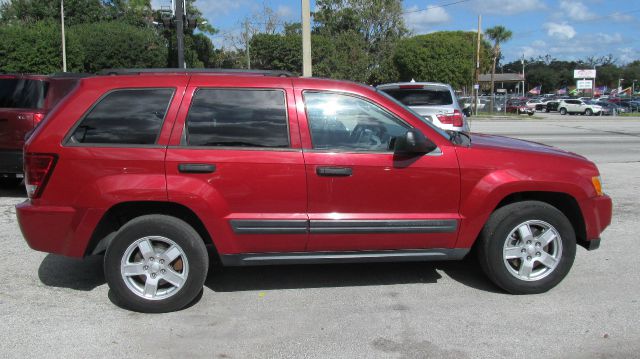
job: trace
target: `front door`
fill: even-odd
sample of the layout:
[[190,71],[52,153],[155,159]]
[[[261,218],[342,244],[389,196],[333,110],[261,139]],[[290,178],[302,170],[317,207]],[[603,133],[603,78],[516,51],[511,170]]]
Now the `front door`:
[[300,116],[305,116],[311,142],[304,150],[308,188],[310,229],[308,251],[390,250],[401,249],[451,248],[455,243],[459,221],[458,209],[460,181],[456,155],[453,147],[439,148],[430,154],[411,157],[397,157],[392,150],[393,137],[402,135],[413,126],[371,100],[343,93],[312,91],[296,92],[301,102],[298,108],[305,108],[304,113],[299,112]]

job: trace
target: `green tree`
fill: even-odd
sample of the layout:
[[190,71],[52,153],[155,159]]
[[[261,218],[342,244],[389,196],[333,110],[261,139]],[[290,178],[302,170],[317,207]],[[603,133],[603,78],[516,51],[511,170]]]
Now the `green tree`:
[[503,26],[494,26],[494,27],[487,29],[486,32],[487,37],[493,42],[493,48],[491,80],[491,112],[493,112],[494,106],[494,90],[495,84],[494,80],[496,67],[496,63],[501,56],[501,52],[500,45],[505,42],[512,38],[512,32],[508,30]]
[[69,27],[69,35],[79,39],[79,43],[84,52],[83,71],[93,73],[106,68],[138,68],[161,67],[166,66],[167,47],[164,39],[151,28],[139,28],[122,21],[111,21],[107,22],[86,23]]
[[[335,58],[361,58],[362,53],[366,54],[369,63],[366,65],[364,76],[357,76],[365,79],[364,81],[372,84],[389,81],[397,77],[392,66],[392,58],[397,41],[407,34],[402,15],[402,4],[400,0],[317,0],[316,5],[317,11],[313,14],[315,26],[313,31],[317,34],[342,41],[344,43],[337,43],[336,51],[347,51],[348,53],[338,54]],[[350,37],[354,41],[346,43],[346,36]]]
[[[0,66],[0,72],[40,73],[41,74],[61,72],[62,68],[61,40],[59,23],[47,20],[26,24],[7,24],[0,27]],[[66,39],[67,57],[67,63],[69,71],[83,72],[84,54],[79,40],[75,34],[69,34]]]
[[[393,66],[397,69],[400,81],[408,81],[412,79],[419,81],[432,81],[449,83],[455,88],[460,88],[471,85],[474,81],[474,73],[476,38],[476,32],[444,31],[404,39],[399,42],[393,58]],[[481,44],[481,69],[487,71],[490,67],[489,59],[490,51],[490,46],[486,41]]]

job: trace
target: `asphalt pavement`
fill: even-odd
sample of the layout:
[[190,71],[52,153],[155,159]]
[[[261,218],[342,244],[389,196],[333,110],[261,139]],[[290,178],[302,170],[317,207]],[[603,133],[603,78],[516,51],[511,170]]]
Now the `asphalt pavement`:
[[472,119],[472,131],[507,135],[554,145],[585,155],[597,163],[603,175],[605,191],[614,199],[614,218],[611,226],[604,233],[600,250],[589,252],[579,247],[573,269],[560,285],[544,295],[510,296],[489,283],[472,258],[459,262],[213,268],[200,299],[187,309],[175,313],[152,315],[128,312],[111,303],[100,256],[79,260],[32,251],[22,239],[15,217],[14,205],[25,199],[21,188],[0,189],[0,241],[3,258],[0,267],[0,358],[104,358],[189,358],[193,357],[224,358],[640,358],[640,284],[638,232],[634,227],[640,217],[640,120],[555,116],[542,120],[493,121]]

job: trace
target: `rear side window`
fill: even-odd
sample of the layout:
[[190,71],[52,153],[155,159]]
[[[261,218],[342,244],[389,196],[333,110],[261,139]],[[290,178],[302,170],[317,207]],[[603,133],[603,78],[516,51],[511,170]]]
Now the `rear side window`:
[[70,143],[99,144],[125,144],[146,145],[155,144],[161,130],[174,90],[175,89],[130,89],[116,90],[109,93],[100,100],[83,119],[75,129],[69,140]]
[[0,79],[0,108],[40,109],[44,107],[44,102],[48,88],[48,84],[46,81],[25,79]]
[[186,123],[185,141],[187,145],[193,146],[288,148],[289,142],[285,97],[283,90],[225,89],[199,89],[193,98]]
[[453,99],[451,93],[448,88],[437,86],[427,86],[422,89],[384,89],[382,90],[400,102],[407,106],[430,106],[453,105]]

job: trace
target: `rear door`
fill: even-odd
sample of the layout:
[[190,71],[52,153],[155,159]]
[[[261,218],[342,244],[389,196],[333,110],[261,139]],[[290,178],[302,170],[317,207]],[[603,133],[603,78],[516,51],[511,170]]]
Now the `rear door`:
[[430,154],[408,158],[396,156],[391,148],[393,137],[402,135],[414,126],[370,99],[351,94],[309,89],[296,89],[300,119],[305,118],[307,122],[301,122],[308,185],[310,232],[308,251],[335,251],[452,248],[455,242],[459,220],[458,208],[460,183],[457,159],[454,148],[438,140],[442,147]]
[[282,78],[210,76],[193,76],[184,99],[167,154],[166,167],[169,199],[194,209],[200,216],[212,237],[220,254],[304,251],[308,226],[305,170],[290,79]]

